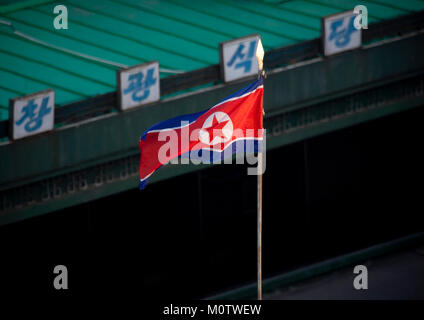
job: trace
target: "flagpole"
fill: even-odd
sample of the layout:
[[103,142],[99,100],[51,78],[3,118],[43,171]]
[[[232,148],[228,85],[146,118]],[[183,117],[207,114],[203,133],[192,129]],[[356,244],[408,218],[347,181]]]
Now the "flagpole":
[[[262,300],[262,184],[263,162],[263,151],[264,144],[262,144],[262,148],[258,149],[258,157],[257,192],[257,270],[258,292],[258,300]],[[262,78],[262,79],[266,78],[265,73],[263,66],[263,61],[265,53],[263,48],[261,39],[259,37],[256,49],[256,56],[258,64],[258,79]],[[262,125],[264,112],[262,112]],[[263,137],[264,140],[267,137]]]
[[[263,168],[263,152],[264,144],[262,144],[262,148],[258,150],[258,164],[257,187],[257,264],[258,296],[258,300],[262,300],[262,194],[263,182],[262,178]],[[265,72],[261,68],[259,77],[265,78]],[[264,112],[262,112],[262,124],[263,122],[263,118]],[[263,137],[264,139],[267,137]]]
[[258,300],[262,300],[262,168],[263,154],[261,150],[258,154],[258,164],[257,187],[257,269],[258,291]]

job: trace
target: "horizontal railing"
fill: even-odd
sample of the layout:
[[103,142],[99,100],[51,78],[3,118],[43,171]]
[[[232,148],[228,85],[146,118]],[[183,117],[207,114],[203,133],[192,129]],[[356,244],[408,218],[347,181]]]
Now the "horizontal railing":
[[[117,93],[114,91],[87,99],[66,105],[55,109],[55,124],[67,124],[77,122],[89,118],[115,111],[117,111]],[[309,59],[317,57],[321,55],[321,38],[317,38],[281,48],[267,51],[264,60],[264,69],[269,70],[278,67],[296,63]],[[420,11],[392,19],[371,24],[368,29],[363,29],[363,42],[366,43],[375,40],[399,35],[404,33],[416,31],[424,28],[424,11]],[[173,75],[160,80],[161,95],[164,96],[201,85],[221,81],[219,64],[214,65],[181,74]],[[8,136],[9,130],[9,120],[0,121],[0,139]]]

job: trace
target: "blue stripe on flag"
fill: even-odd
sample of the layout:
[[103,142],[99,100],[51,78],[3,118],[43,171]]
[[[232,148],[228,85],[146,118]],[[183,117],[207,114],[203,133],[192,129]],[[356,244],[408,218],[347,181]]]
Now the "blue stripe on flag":
[[[198,160],[205,160],[205,155],[202,153],[206,152],[207,160],[203,164],[209,164],[217,162],[218,160],[222,161],[225,160],[227,155],[239,154],[243,153],[250,154],[264,151],[263,150],[263,141],[254,139],[241,139],[243,140],[234,141],[221,151],[208,150],[202,149],[197,150],[189,151],[177,157],[180,158],[190,158]],[[145,178],[145,179],[139,182],[139,189],[142,190],[144,189],[148,182],[149,178]],[[154,172],[161,168],[164,165],[162,165],[153,171]],[[231,149],[231,152],[228,150]]]

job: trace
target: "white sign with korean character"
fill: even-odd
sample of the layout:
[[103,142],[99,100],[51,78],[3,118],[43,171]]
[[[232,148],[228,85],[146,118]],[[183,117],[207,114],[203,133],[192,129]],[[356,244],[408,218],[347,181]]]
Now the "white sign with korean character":
[[224,82],[228,82],[239,79],[258,74],[258,62],[256,56],[256,51],[260,36],[258,35],[253,35],[221,43],[220,44],[220,62],[221,74]]
[[55,92],[51,89],[49,89],[29,95],[12,99],[10,99],[9,107],[10,109],[10,138],[14,140],[37,134],[51,130],[54,128],[54,118]]
[[327,56],[349,50],[355,49],[361,47],[361,29],[357,29],[354,24],[354,21],[357,16],[352,10],[324,17],[322,19],[323,41],[324,55]]
[[118,101],[120,109],[125,110],[129,109],[160,100],[160,88],[159,65],[158,61],[153,61],[129,68],[117,71]]

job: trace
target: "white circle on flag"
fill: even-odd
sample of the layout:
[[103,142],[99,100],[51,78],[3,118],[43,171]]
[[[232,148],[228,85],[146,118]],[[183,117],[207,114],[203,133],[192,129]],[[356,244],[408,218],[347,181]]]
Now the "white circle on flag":
[[219,143],[224,143],[228,141],[232,138],[233,132],[233,124],[230,117],[225,112],[217,111],[209,116],[205,121],[202,126],[202,128],[199,133],[199,138],[202,143],[210,145],[215,145]]

